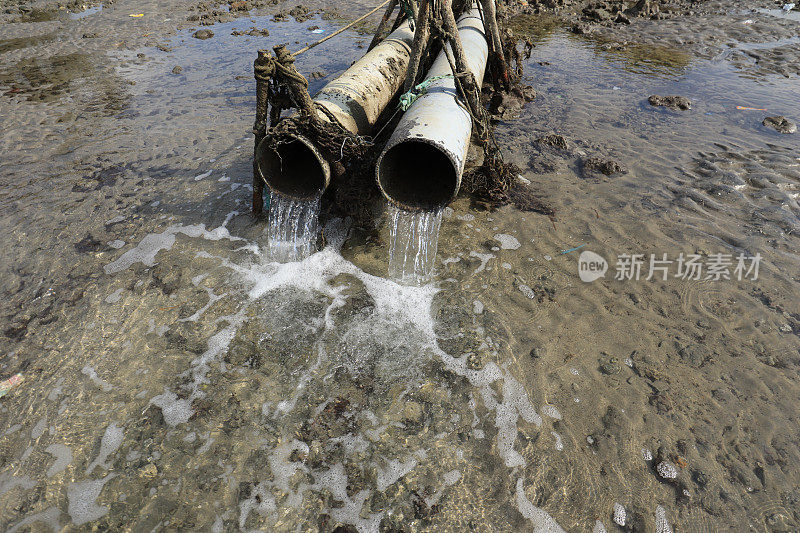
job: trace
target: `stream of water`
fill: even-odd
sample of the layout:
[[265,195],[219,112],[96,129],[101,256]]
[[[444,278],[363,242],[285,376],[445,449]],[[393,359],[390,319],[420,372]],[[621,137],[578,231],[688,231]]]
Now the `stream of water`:
[[437,250],[439,232],[442,216],[442,210],[416,212],[403,210],[390,205],[388,209],[388,215],[390,226],[390,238],[388,274],[391,279],[407,284],[423,284],[431,278]]
[[273,260],[280,262],[298,261],[304,259],[316,250],[316,243],[320,205],[320,197],[316,197],[310,200],[299,200],[286,197],[271,191],[267,229],[269,257]]

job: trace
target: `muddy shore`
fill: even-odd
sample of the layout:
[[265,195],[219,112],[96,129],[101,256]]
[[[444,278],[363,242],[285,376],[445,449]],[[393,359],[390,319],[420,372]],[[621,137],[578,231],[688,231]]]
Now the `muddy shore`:
[[[300,48],[373,7],[371,2],[290,2],[18,1],[0,8],[0,231],[6,236],[0,263],[0,380],[21,373],[25,380],[0,400],[0,530],[117,530],[524,531],[552,520],[566,530],[664,531],[661,515],[675,531],[796,531],[800,526],[800,166],[800,135],[776,132],[768,116],[800,123],[800,11],[782,11],[783,2],[645,2],[545,0],[514,3],[503,16],[520,41],[532,45],[524,76],[538,96],[496,117],[496,137],[505,155],[557,211],[552,218],[507,207],[487,212],[461,196],[443,216],[436,287],[409,290],[377,280],[386,273],[386,229],[325,227],[326,242],[340,241],[340,251],[327,250],[294,274],[320,280],[300,287],[284,281],[291,272],[260,264],[265,220],[250,216],[254,50],[284,43]],[[761,256],[758,280],[614,280],[614,258],[626,253]],[[376,19],[298,61],[316,91],[362,54]],[[606,278],[584,284],[576,271],[580,244],[610,261]],[[616,504],[625,508],[625,526],[614,524]],[[390,300],[421,310],[395,309]]]

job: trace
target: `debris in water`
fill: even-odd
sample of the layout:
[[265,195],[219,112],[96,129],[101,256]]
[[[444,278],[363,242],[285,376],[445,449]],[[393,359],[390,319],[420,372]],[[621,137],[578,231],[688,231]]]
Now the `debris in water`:
[[13,376],[1,382],[0,383],[0,398],[1,398],[14,388],[20,385],[24,380],[22,373],[18,373]]
[[390,222],[389,277],[401,283],[422,284],[429,280],[434,266],[438,243],[438,238],[442,215],[442,210],[430,211],[406,211],[390,205],[388,211]]

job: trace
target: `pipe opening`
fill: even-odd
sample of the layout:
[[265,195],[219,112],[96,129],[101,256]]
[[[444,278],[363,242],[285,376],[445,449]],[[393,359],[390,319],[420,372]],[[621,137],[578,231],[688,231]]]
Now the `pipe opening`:
[[380,187],[389,200],[402,207],[425,210],[433,210],[446,206],[457,194],[460,180],[452,161],[445,153],[432,144],[411,139],[397,144],[388,150],[380,160],[378,171]]
[[270,189],[285,196],[300,199],[306,199],[316,197],[322,194],[329,182],[330,172],[328,163],[324,160],[316,149],[307,140],[300,137],[292,136],[279,144],[273,145],[265,139],[259,145],[256,152],[256,159],[259,171],[265,180]]

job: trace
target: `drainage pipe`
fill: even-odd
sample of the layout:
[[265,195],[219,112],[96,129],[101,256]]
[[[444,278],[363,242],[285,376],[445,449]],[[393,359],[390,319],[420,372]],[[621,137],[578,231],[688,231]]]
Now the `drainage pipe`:
[[[330,112],[344,128],[356,135],[367,135],[371,133],[380,115],[402,87],[409,63],[414,32],[410,28],[408,21],[404,23],[355,63],[340,76],[324,87],[315,97],[314,101]],[[256,150],[256,168],[271,189],[286,196],[301,199],[312,198],[322,194],[329,184],[331,177],[330,164],[312,141],[300,135],[291,135],[278,144],[270,143],[268,139],[261,141]],[[320,120],[329,121],[325,113],[317,111]]]
[[[377,161],[376,176],[381,191],[391,203],[410,210],[432,210],[444,207],[456,197],[459,189],[472,130],[472,117],[459,101],[453,77],[449,76],[431,82],[424,94],[420,95],[404,115]],[[487,63],[488,49],[484,26],[477,7],[474,3],[472,8],[459,18],[457,26],[469,69],[480,88]],[[429,80],[438,76],[453,75],[444,49],[436,59],[426,77]]]

